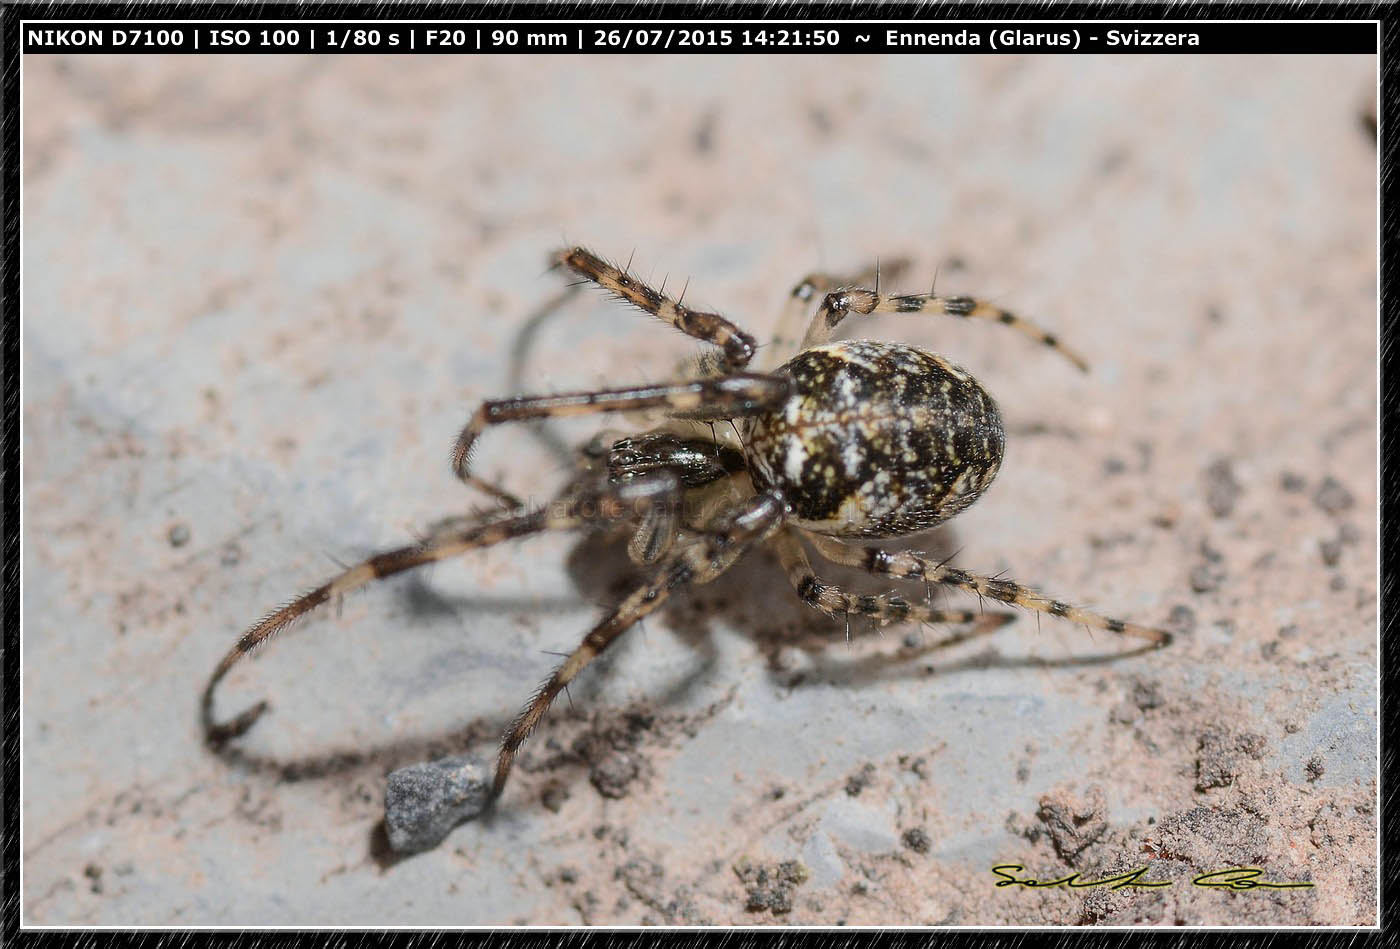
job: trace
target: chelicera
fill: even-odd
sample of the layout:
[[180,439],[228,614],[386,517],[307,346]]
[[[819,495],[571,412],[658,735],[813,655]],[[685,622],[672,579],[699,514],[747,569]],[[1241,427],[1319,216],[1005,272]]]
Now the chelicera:
[[[338,597],[384,577],[472,550],[545,531],[609,523],[630,530],[629,556],[645,570],[645,579],[594,626],[527,703],[502,738],[492,794],[500,795],[519,749],[560,692],[619,636],[687,586],[711,582],[759,545],[772,546],[800,600],[839,622],[865,616],[879,625],[906,621],[962,627],[929,649],[988,633],[1013,618],[1012,613],[945,610],[899,594],[853,595],[815,574],[804,543],[828,560],[898,580],[949,586],[986,598],[1163,646],[1168,633],[1100,615],[1008,580],[971,573],[912,550],[892,551],[855,542],[895,538],[930,530],[971,505],[996,478],[1006,436],[996,403],[969,373],[940,356],[914,346],[869,340],[831,341],[838,326],[851,314],[920,313],[992,320],[1016,329],[1085,368],[1084,361],[1049,334],[1001,308],[964,296],[887,295],[857,286],[871,275],[844,280],[822,274],[809,275],[793,290],[770,350],[781,363],[761,373],[748,370],[757,352],[755,339],[718,314],[691,309],[580,246],[558,252],[556,263],[715,349],[684,378],[670,383],[486,401],[462,430],[453,449],[452,467],[459,478],[498,499],[502,511],[444,523],[419,542],[376,554],[258,621],[217,665],[203,696],[203,722],[209,741],[219,744],[245,732],[268,706],[263,701],[228,721],[214,720],[214,689],[233,665],[295,620]],[[577,474],[551,502],[533,509],[470,470],[472,451],[487,428],[506,422],[576,414],[635,412],[661,412],[667,421],[651,431],[615,438],[596,438],[579,450]]]

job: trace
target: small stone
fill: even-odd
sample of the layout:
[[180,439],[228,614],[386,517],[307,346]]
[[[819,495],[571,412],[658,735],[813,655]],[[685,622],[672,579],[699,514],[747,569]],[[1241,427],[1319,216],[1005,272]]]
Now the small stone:
[[1339,562],[1341,558],[1342,544],[1338,538],[1331,540],[1323,540],[1319,542],[1319,547],[1322,561],[1327,566],[1336,566]]
[[1194,592],[1201,593],[1213,592],[1219,589],[1223,576],[1206,564],[1202,564],[1192,569],[1189,579],[1189,583]]
[[1290,471],[1283,471],[1280,477],[1280,487],[1285,491],[1296,493],[1303,491],[1307,483],[1302,476]]
[[1325,772],[1325,766],[1323,758],[1319,755],[1313,755],[1308,761],[1305,766],[1305,772],[1307,779],[1310,783],[1316,781],[1322,777]]
[[168,540],[171,546],[177,548],[185,545],[190,539],[190,531],[187,525],[183,524],[177,524],[170,528],[168,534]]
[[780,863],[777,869],[777,874],[780,879],[792,885],[801,885],[809,879],[810,874],[804,863],[794,860],[787,860]]
[[630,785],[639,775],[640,767],[634,755],[626,752],[614,750],[603,756],[590,770],[590,781],[602,796],[618,800],[626,796]]
[[1321,483],[1313,496],[1314,505],[1330,515],[1336,515],[1354,506],[1354,498],[1344,485],[1329,475]]
[[490,789],[485,762],[473,756],[462,755],[408,766],[389,773],[385,796],[385,816],[388,841],[395,851],[406,853],[419,852],[433,848],[457,825],[480,814],[490,799]]
[[927,853],[931,846],[931,839],[924,829],[915,827],[905,831],[901,838],[906,847],[918,853],[923,854]]
[[1197,624],[1196,614],[1190,607],[1183,604],[1179,604],[1173,607],[1168,616],[1168,625],[1171,631],[1184,635],[1192,633],[1195,629]]
[[1160,684],[1154,681],[1138,679],[1134,684],[1131,694],[1131,701],[1140,709],[1144,711],[1162,706],[1165,702],[1160,690]]
[[551,781],[543,789],[541,793],[541,801],[544,807],[554,813],[559,813],[564,803],[570,796],[568,789],[562,782]]
[[1257,760],[1263,756],[1268,743],[1264,736],[1256,733],[1232,733],[1223,726],[1213,725],[1205,729],[1198,737],[1197,778],[1196,788],[1200,791],[1232,785],[1243,769],[1245,757]]
[[850,776],[847,781],[845,787],[846,793],[853,797],[858,796],[865,788],[871,784],[876,770],[873,763],[866,763],[859,772]]
[[809,878],[808,870],[801,862],[793,860],[784,861],[776,865],[758,865],[745,857],[740,859],[733,867],[735,873],[746,886],[746,909],[753,911],[768,910],[777,915],[791,912],[793,905],[793,890]]
[[1226,458],[1219,458],[1204,472],[1207,488],[1207,505],[1216,518],[1225,518],[1231,514],[1238,499],[1244,490],[1235,478],[1230,460]]
[[1041,796],[1037,815],[1048,831],[1056,851],[1066,863],[1074,866],[1083,852],[1100,838],[1108,829],[1106,800],[1102,787],[1092,784],[1087,790],[1082,800],[1063,792]]

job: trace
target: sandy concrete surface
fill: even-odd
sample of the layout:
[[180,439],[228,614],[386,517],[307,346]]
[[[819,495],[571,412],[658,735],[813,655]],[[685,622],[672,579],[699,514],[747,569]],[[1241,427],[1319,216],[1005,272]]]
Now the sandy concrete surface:
[[[24,65],[23,528],[23,919],[33,924],[1366,924],[1376,922],[1376,267],[1372,57],[936,57],[890,58],[27,57]],[[447,470],[451,439],[483,397],[662,379],[698,345],[589,291],[536,319],[564,284],[545,259],[562,241],[582,241],[727,314],[762,338],[800,275],[908,255],[916,267],[899,289],[976,293],[1033,318],[1088,355],[1088,376],[999,325],[892,316],[849,327],[943,351],[975,373],[1000,402],[1010,436],[1001,476],[977,505],[917,546],[1179,635],[1169,650],[1125,659],[1109,636],[1029,614],[993,638],[910,658],[918,629],[845,630],[799,604],[766,551],[635,628],[588,670],[530,743],[495,815],[462,825],[431,852],[399,859],[385,845],[382,801],[388,771],[450,754],[493,755],[495,738],[554,662],[634,580],[622,549],[600,535],[545,535],[379,584],[286,636],[231,676],[218,700],[225,715],[266,696],[272,712],[221,756],[203,747],[196,710],[205,676],[249,622],[347,563],[482,503]],[[587,420],[491,432],[479,464],[523,495],[544,497],[564,476],[556,447],[604,427]],[[1156,888],[998,888],[994,865],[1026,877],[1099,879],[1143,867]],[[1228,890],[1192,884],[1198,874],[1245,865],[1312,888]],[[828,569],[866,591],[889,588]]]

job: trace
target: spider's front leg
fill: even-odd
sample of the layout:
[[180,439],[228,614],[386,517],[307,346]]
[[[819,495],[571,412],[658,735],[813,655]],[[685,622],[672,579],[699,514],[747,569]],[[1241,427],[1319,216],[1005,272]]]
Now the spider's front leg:
[[216,722],[212,706],[216,687],[232,667],[289,625],[327,602],[361,588],[375,580],[469,551],[547,530],[568,529],[600,521],[606,522],[646,515],[656,509],[669,510],[678,506],[682,490],[679,479],[670,472],[655,472],[623,484],[586,485],[578,482],[552,503],[523,514],[464,525],[438,528],[421,542],[382,552],[348,569],[326,583],[266,615],[237,641],[213,671],[202,696],[201,719],[207,742],[217,746],[247,731],[268,707],[263,700],[228,721]]
[[797,352],[813,301],[838,287],[862,285],[873,280],[877,294],[882,277],[896,280],[911,264],[905,257],[878,263],[855,275],[839,276],[822,272],[811,273],[796,284],[790,292],[772,337],[765,361],[767,368],[775,368],[789,359]]
[[838,325],[850,314],[868,315],[874,313],[925,313],[991,320],[1011,327],[1047,347],[1057,351],[1083,371],[1088,372],[1088,363],[1082,356],[1030,321],[989,303],[966,296],[939,296],[932,294],[902,295],[891,296],[867,289],[840,289],[827,294],[809,326],[801,347],[805,349],[830,341]]
[[495,496],[513,509],[523,505],[514,495],[470,473],[471,456],[477,441],[489,426],[514,421],[586,414],[661,409],[676,417],[698,420],[716,420],[746,417],[765,412],[781,404],[791,392],[791,381],[785,377],[747,373],[667,384],[633,386],[614,389],[546,395],[529,395],[485,402],[459,434],[452,453],[452,469],[461,480]]
[[584,668],[625,631],[665,603],[673,591],[687,585],[711,582],[783,524],[784,504],[776,494],[766,493],[751,497],[720,515],[697,539],[662,561],[644,582],[585,636],[579,646],[558,666],[506,731],[498,757],[492,795],[500,795],[519,749],[539,723],[555,698]]
[[654,289],[628,272],[626,267],[620,268],[583,247],[573,247],[556,252],[555,261],[598,285],[620,299],[653,315],[691,337],[720,347],[720,371],[731,372],[747,366],[756,351],[755,340],[736,325],[718,314],[694,310],[685,306],[680,300],[673,300],[662,291]]

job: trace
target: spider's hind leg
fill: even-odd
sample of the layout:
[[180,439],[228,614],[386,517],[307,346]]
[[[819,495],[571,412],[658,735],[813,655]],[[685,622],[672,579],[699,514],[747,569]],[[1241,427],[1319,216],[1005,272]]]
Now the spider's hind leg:
[[718,577],[781,524],[785,512],[781,500],[768,493],[751,497],[720,514],[697,539],[671,554],[654,569],[648,578],[589,632],[575,650],[555,670],[518,715],[504,735],[496,767],[493,796],[501,793],[518,750],[538,725],[557,695],[622,633],[661,606],[675,590],[688,585],[708,583]]
[[656,472],[621,485],[587,485],[578,482],[553,502],[527,513],[480,522],[437,527],[421,542],[385,551],[351,567],[329,581],[266,615],[249,629],[225,655],[211,675],[201,699],[201,720],[207,743],[219,745],[246,732],[268,707],[264,700],[226,721],[215,721],[213,703],[216,687],[234,665],[274,637],[277,633],[324,604],[385,577],[469,551],[548,530],[574,528],[591,522],[610,521],[645,515],[654,508],[674,507],[678,503],[681,489],[679,480],[669,472]]
[[823,556],[834,562],[863,569],[871,573],[894,578],[949,585],[990,599],[1037,612],[1058,616],[1089,627],[1144,640],[1156,647],[1164,647],[1170,643],[1171,635],[1165,631],[1107,617],[1047,596],[1013,581],[983,576],[949,566],[915,551],[891,552],[875,547],[852,547],[832,538],[808,533],[808,537]]
[[870,618],[878,627],[901,622],[914,622],[922,624],[976,624],[933,644],[929,648],[947,646],[995,631],[1014,619],[1014,614],[1002,612],[984,613],[936,609],[895,594],[855,595],[817,577],[795,533],[789,529],[774,537],[772,543],[789,580],[800,599],[807,605],[838,621],[845,620],[848,641],[850,637],[849,619],[853,616]]

